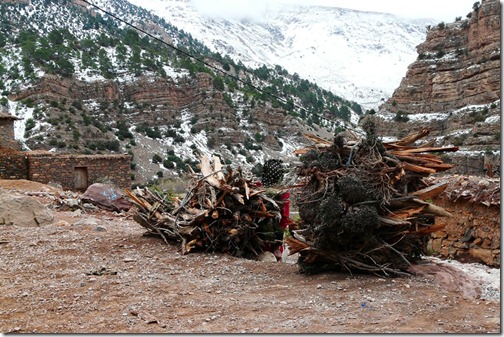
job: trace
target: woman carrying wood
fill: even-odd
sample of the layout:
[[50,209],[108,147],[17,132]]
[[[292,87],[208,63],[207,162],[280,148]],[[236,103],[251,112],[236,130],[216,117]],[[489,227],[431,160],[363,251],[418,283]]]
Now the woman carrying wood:
[[[275,198],[281,205],[281,217],[279,225],[279,228],[275,229],[275,234],[277,241],[274,245],[267,246],[266,251],[271,251],[280,262],[283,250],[283,234],[289,224],[290,208],[290,193],[287,191],[283,192],[279,191]],[[285,171],[282,160],[276,159],[268,159],[262,167],[261,180],[257,182],[257,186],[263,186],[269,188],[279,188],[284,177]]]

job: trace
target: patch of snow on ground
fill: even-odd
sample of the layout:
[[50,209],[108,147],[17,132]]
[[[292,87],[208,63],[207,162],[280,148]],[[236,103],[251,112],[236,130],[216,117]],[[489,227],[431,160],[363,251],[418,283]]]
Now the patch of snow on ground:
[[[181,122],[182,122],[180,127],[184,134],[185,140],[180,146],[175,143],[172,144],[176,155],[182,158],[189,158],[192,160],[197,160],[196,156],[193,154],[193,150],[191,149],[191,145],[195,145],[201,155],[205,155],[212,156],[214,151],[208,148],[208,138],[205,131],[203,130],[195,134],[191,134],[191,129],[192,125],[191,120],[194,115],[186,109],[181,112]],[[190,137],[186,136],[190,134]]]
[[487,117],[484,122],[485,123],[491,124],[495,124],[500,123],[501,118],[500,115],[495,115],[493,116]]
[[177,70],[172,67],[165,65],[164,64],[163,68],[167,75],[169,77],[175,80],[176,80],[180,78],[185,77],[189,75],[189,72],[183,69]]
[[25,149],[29,149],[25,143],[25,139],[24,136],[25,132],[26,120],[30,118],[33,118],[33,114],[34,108],[28,108],[23,104],[19,102],[9,101],[8,102],[8,110],[12,115],[22,119],[23,120],[18,120],[14,122],[14,138],[20,141]]
[[128,71],[123,71],[125,72],[118,72],[116,76],[114,78],[117,82],[122,83],[129,83],[134,81],[135,79],[135,78],[134,74],[133,74]]
[[398,140],[397,137],[385,136],[379,138],[382,140],[383,144],[384,143],[397,141]]
[[299,146],[298,144],[294,142],[290,142],[288,139],[279,137],[279,142],[280,140],[283,144],[282,148],[281,153],[283,156],[292,155],[293,151],[297,149]]
[[396,114],[386,111],[380,111],[380,112],[375,115],[386,121],[392,121],[396,115]]
[[350,120],[351,123],[357,125],[359,121],[360,117],[361,116],[356,113],[352,111],[351,113]]
[[454,260],[444,260],[434,257],[426,257],[425,259],[429,260],[437,264],[446,264],[458,269],[465,273],[469,277],[471,278],[481,285],[481,299],[492,301],[500,301],[500,286],[501,282],[500,277],[500,268],[492,268],[483,264],[475,263],[464,263]]
[[469,112],[482,109],[484,107],[489,105],[485,104],[482,104],[484,105],[469,105],[461,108],[452,112],[453,115],[469,113]]
[[478,151],[463,150],[459,150],[455,153],[458,155],[464,155],[470,157],[474,157],[478,155],[484,156],[484,152],[486,152],[482,150]]
[[444,136],[459,136],[469,134],[472,132],[472,129],[464,129],[460,130],[457,130],[453,132],[449,133],[448,133]]
[[419,113],[417,114],[412,114],[408,115],[409,120],[412,122],[417,122],[421,121],[426,122],[431,121],[444,120],[448,118],[448,114],[444,113]]
[[99,104],[99,103],[95,101],[97,100],[92,99],[86,100],[84,102],[88,107],[89,111],[93,111],[98,110],[100,105]]

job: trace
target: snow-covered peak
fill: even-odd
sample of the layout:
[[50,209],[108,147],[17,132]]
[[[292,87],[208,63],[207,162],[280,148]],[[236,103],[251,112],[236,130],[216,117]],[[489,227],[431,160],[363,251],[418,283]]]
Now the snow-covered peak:
[[231,57],[247,66],[255,68],[264,64],[270,67],[279,65],[291,73],[295,73],[346,99],[358,102],[365,108],[375,108],[380,104],[382,99],[387,100],[398,86],[408,67],[417,57],[416,46],[425,40],[427,25],[436,24],[435,20],[420,20],[406,19],[389,14],[359,11],[332,7],[285,5],[281,7],[274,5],[259,7],[247,17],[225,12],[221,15],[206,8],[204,13],[201,9],[201,2],[181,0],[154,0],[150,1],[128,0],[132,3],[151,11],[173,25],[189,33],[212,50]]

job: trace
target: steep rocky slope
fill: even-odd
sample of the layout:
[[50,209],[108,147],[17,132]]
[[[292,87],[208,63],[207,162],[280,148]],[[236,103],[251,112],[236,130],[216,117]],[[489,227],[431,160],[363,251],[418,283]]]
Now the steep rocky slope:
[[428,30],[426,40],[417,47],[418,59],[410,65],[406,75],[399,86],[384,106],[392,112],[403,111],[407,113],[421,113],[444,112],[461,108],[470,105],[487,104],[500,99],[500,45],[501,41],[500,26],[501,11],[499,0],[484,0],[479,8],[473,11],[470,18],[447,24],[440,24]]
[[[211,52],[200,42],[159,18],[123,0],[102,2],[103,8],[94,7],[86,2],[60,0],[50,1],[35,0],[28,2],[0,2],[0,111],[20,118],[15,123],[15,138],[21,141],[25,149],[72,153],[98,154],[112,152],[127,152],[133,155],[132,169],[135,183],[144,183],[150,180],[183,174],[191,166],[197,171],[197,161],[201,154],[218,155],[226,162],[251,169],[271,156],[293,159],[292,150],[305,143],[302,132],[328,128],[332,132],[344,125],[349,125],[362,110],[358,104],[339,97],[296,75],[290,74],[282,67],[250,69],[226,56]],[[139,22],[140,32],[117,18],[128,22]]]
[[378,126],[378,133],[392,137],[401,137],[411,131],[426,127],[431,131],[430,136],[438,145],[455,145],[460,147],[460,151],[447,155],[458,166],[451,173],[475,174],[480,175],[485,173],[489,164],[499,172],[500,158],[500,112],[501,108],[500,95],[500,43],[501,39],[500,26],[501,8],[498,0],[483,0],[480,6],[476,3],[466,20],[461,19],[449,24],[440,23],[428,31],[426,40],[417,47],[418,59],[410,65],[405,77],[390,99],[380,106],[378,113],[368,118],[373,118]]

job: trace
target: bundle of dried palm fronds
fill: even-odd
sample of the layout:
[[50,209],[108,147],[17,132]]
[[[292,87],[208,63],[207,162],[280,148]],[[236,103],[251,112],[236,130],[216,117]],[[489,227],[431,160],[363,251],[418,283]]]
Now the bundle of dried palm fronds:
[[300,217],[299,230],[292,231],[291,236],[285,239],[291,254],[300,253],[298,264],[302,272],[310,273],[330,269],[342,269],[377,273],[386,275],[402,273],[425,253],[429,233],[440,229],[434,220],[438,216],[451,216],[449,212],[433,204],[432,199],[443,191],[447,183],[430,186],[424,178],[431,174],[449,169],[452,165],[445,163],[434,153],[446,151],[457,151],[458,147],[433,147],[431,142],[413,146],[416,141],[426,136],[430,132],[425,129],[394,142],[383,143],[375,134],[373,124],[365,124],[366,137],[361,139],[347,131],[337,135],[332,142],[310,135],[306,135],[315,145],[297,151],[301,156],[301,164],[297,175],[304,180],[304,186],[299,189],[296,200]]
[[205,155],[201,161],[201,175],[194,174],[190,189],[182,200],[173,197],[167,198],[146,188],[126,192],[137,206],[134,219],[152,234],[160,235],[164,240],[174,240],[181,243],[181,250],[185,254],[193,250],[216,252],[225,252],[235,256],[250,258],[258,256],[261,252],[281,243],[283,230],[280,226],[281,202],[276,196],[282,192],[273,188],[263,189],[251,179],[246,179],[240,167],[234,172],[229,165],[224,169],[218,157],[214,156],[212,161]]

